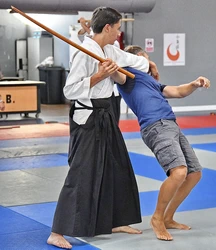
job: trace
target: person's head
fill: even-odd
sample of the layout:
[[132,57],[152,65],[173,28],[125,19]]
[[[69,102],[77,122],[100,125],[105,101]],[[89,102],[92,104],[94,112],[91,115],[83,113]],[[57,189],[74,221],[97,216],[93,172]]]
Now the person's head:
[[130,45],[126,47],[125,47],[124,51],[140,56],[143,56],[149,60],[149,57],[145,50],[141,49],[143,48],[137,45]]
[[122,15],[116,10],[112,8],[108,7],[98,7],[98,8],[94,10],[91,21],[91,27],[95,35],[96,34],[101,34],[102,32],[105,34],[107,34],[108,42],[109,44],[113,44],[120,34],[120,30],[121,24]]

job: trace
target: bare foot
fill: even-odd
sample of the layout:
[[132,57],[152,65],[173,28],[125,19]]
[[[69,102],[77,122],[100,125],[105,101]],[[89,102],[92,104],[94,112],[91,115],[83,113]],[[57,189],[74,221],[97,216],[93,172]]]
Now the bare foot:
[[135,229],[129,226],[120,226],[122,227],[117,227],[112,229],[112,233],[117,233],[121,232],[121,233],[136,234],[142,234],[142,231],[141,231],[137,229]]
[[191,227],[184,224],[181,224],[173,220],[169,220],[171,221],[165,221],[164,224],[165,222],[165,227],[168,229],[175,229],[186,230],[190,230],[191,228]]
[[47,241],[47,242],[49,245],[53,245],[57,247],[62,248],[71,249],[72,247],[72,246],[62,235],[58,234],[52,232]]
[[151,221],[151,225],[153,230],[156,235],[156,236],[159,240],[172,241],[173,239],[173,237],[171,235],[166,229],[163,221],[161,221],[153,217],[152,217]]

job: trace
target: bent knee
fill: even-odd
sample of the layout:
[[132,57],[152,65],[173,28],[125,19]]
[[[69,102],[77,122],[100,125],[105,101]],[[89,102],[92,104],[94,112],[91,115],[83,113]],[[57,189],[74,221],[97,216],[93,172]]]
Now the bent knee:
[[187,175],[187,167],[185,166],[180,166],[175,168],[174,168],[170,170],[170,177],[175,179],[176,180],[182,182],[186,179]]

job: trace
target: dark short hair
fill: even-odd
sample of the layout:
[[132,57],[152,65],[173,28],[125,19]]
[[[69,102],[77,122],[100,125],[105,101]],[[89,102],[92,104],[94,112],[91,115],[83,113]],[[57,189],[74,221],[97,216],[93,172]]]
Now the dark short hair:
[[125,47],[124,51],[131,53],[136,55],[141,52],[144,53],[146,53],[144,49],[143,51],[143,48],[137,45],[130,45],[126,47]]
[[113,25],[119,22],[120,19],[122,19],[122,15],[116,10],[112,8],[108,7],[99,7],[94,10],[91,21],[91,25],[93,32],[97,34],[101,33],[105,25],[108,24],[112,26]]

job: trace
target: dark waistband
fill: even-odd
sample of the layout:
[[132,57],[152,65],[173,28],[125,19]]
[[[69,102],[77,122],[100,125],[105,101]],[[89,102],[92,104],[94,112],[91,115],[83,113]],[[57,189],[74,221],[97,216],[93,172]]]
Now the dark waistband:
[[111,102],[111,98],[103,98],[99,99],[90,99],[92,103],[92,107],[84,104],[78,100],[74,101],[82,107],[78,107],[74,106],[74,110],[83,109],[91,110],[104,109],[109,109],[110,107]]

